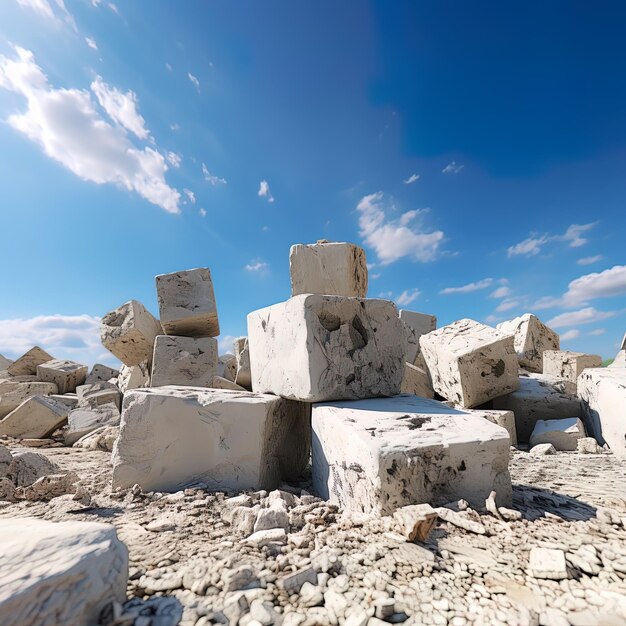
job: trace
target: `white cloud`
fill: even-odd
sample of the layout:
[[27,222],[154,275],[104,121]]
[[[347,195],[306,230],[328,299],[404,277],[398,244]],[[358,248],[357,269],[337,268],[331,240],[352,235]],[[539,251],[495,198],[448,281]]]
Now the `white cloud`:
[[274,203],[274,198],[272,194],[270,189],[269,184],[266,180],[262,180],[259,185],[258,196],[261,197],[265,197],[269,203]]
[[93,38],[89,37],[85,37],[85,41],[90,48],[97,51],[99,49],[98,48],[97,44]]
[[616,266],[598,273],[591,273],[580,277],[569,283],[568,290],[563,297],[563,302],[565,306],[574,306],[579,304],[583,304],[593,299],[626,294],[626,265],[616,265]]
[[192,204],[196,204],[196,199],[195,195],[193,191],[186,188],[185,189],[184,187],[183,192],[187,197]]
[[592,307],[588,307],[576,311],[564,313],[556,316],[547,322],[548,326],[555,328],[565,327],[596,322],[612,317],[617,313],[613,312],[606,312],[598,311]]
[[170,130],[174,132],[180,130],[180,125],[176,123],[172,123],[171,125],[170,123]]
[[204,218],[207,214],[207,212],[204,208],[200,208],[199,211],[200,216]]
[[490,297],[495,298],[504,298],[510,295],[511,291],[509,287],[505,285],[504,285],[494,290],[490,295]]
[[590,337],[591,336],[598,336],[602,335],[606,333],[606,329],[604,328],[599,328],[593,330],[588,333]]
[[594,256],[593,256],[581,258],[577,260],[577,264],[582,266],[594,264],[604,259],[604,255],[596,255]]
[[187,76],[192,83],[195,87],[198,92],[199,94],[200,92],[200,83],[198,78],[192,74],[193,73],[188,72]]
[[173,167],[178,168],[179,168],[182,162],[182,156],[180,153],[176,153],[172,151],[168,151],[170,152],[167,152],[166,157],[168,161]]
[[420,293],[420,289],[414,288],[412,289],[404,290],[395,300],[398,305],[405,306],[409,305],[412,302],[419,297]]
[[404,180],[403,181],[404,184],[411,184],[419,180],[420,176],[420,175],[413,173],[415,174],[411,174],[408,179]]
[[584,246],[589,240],[580,236],[596,226],[597,222],[585,224],[573,224],[568,227],[563,235],[553,235],[545,234],[540,236],[536,234],[532,234],[525,240],[515,245],[508,248],[508,258],[519,255],[532,256],[537,255],[545,244],[552,241],[564,241],[569,242],[569,246],[574,248]]
[[48,0],[17,0],[18,4],[23,8],[31,10],[43,18],[59,23],[63,21],[67,24],[77,33],[77,27],[74,18],[67,9],[63,0],[54,0],[55,9]]
[[533,310],[540,310],[554,308],[562,305],[562,300],[551,296],[547,296],[541,298],[534,303],[530,308]]
[[211,184],[211,185],[216,186],[220,184],[227,184],[227,181],[224,179],[212,174],[204,163],[202,163],[202,172],[205,180]]
[[594,222],[583,225],[575,224],[570,225],[561,237],[564,240],[569,242],[570,247],[580,247],[586,244],[588,240],[580,236],[594,227],[598,222]]
[[233,353],[234,349],[234,344],[233,346],[234,341],[237,337],[229,335],[220,335],[218,342],[218,351],[220,355],[227,353]]
[[520,301],[517,299],[504,299],[496,308],[496,312],[503,312],[514,308],[520,306]]
[[172,72],[173,69],[171,64],[169,63],[165,63],[165,65],[166,69],[170,72]]
[[397,219],[388,219],[385,206],[383,192],[377,192],[363,197],[358,204],[360,234],[368,245],[374,249],[381,265],[386,265],[394,262],[403,257],[409,257],[416,261],[426,262],[435,260],[439,253],[439,247],[443,241],[444,235],[443,231],[423,232],[419,226],[410,226],[411,221],[426,211],[422,210],[415,210],[404,213]]
[[109,1],[108,6],[113,12],[119,16],[120,14],[119,7],[118,9],[117,5],[112,2],[110,2]]
[[257,258],[258,259],[254,259],[249,263],[245,265],[244,269],[248,271],[255,272],[263,271],[269,269],[269,264]]
[[515,245],[508,248],[508,258],[519,255],[534,256],[538,254],[541,250],[541,248],[551,239],[546,235],[539,236],[535,235],[531,235],[530,237]]
[[393,292],[391,291],[386,291],[384,292],[380,292],[377,297],[380,298],[387,299],[391,299],[393,296]]
[[369,274],[369,279],[374,280],[375,280],[381,277],[382,274],[380,273],[372,273],[374,274]]
[[492,314],[490,315],[488,315],[485,320],[488,324],[492,324],[498,321],[499,318],[496,316]]
[[263,225],[261,229],[262,232],[270,232],[270,227],[266,225]]
[[443,168],[442,173],[447,174],[458,174],[464,167],[464,165],[459,165],[454,161],[453,161],[447,165]]
[[150,202],[172,213],[179,213],[180,194],[165,181],[166,164],[164,157],[152,148],[139,149],[131,143],[125,131],[110,124],[99,114],[88,91],[80,89],[56,89],[50,85],[46,76],[36,63],[33,53],[20,47],[15,47],[17,59],[9,59],[0,54],[0,86],[26,97],[27,105],[25,112],[12,114],[7,121],[11,126],[39,145],[48,156],[62,164],[79,177],[99,184],[113,183],[128,190],[134,191]]
[[563,341],[568,341],[576,338],[580,336],[580,331],[577,329],[572,329],[560,335],[560,340]]
[[468,293],[480,290],[487,288],[493,284],[493,278],[488,278],[475,282],[474,282],[458,287],[451,287],[445,288],[439,292],[442,295],[446,295],[458,293]]

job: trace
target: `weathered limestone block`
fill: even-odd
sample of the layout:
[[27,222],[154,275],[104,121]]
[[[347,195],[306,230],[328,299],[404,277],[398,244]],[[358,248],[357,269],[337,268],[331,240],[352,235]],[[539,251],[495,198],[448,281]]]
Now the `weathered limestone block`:
[[192,337],[168,335],[160,335],[155,339],[150,387],[156,387],[167,385],[184,385],[200,387],[209,387],[217,369],[218,350],[217,339],[210,337]]
[[[500,410],[476,409],[477,413],[494,424],[495,424],[505,429],[509,433],[510,443],[513,446],[517,445],[517,435],[515,423],[515,417],[513,412],[509,410]],[[472,413],[475,410],[467,410]]]
[[580,401],[576,396],[576,387],[568,381],[539,374],[519,377],[520,388],[516,392],[494,399],[493,408],[499,410],[509,410],[514,412],[518,443],[528,443],[531,434],[537,421],[575,417],[582,417],[582,409]]
[[8,436],[20,439],[49,437],[52,433],[65,423],[69,412],[69,407],[61,402],[57,401],[50,397],[40,396],[33,396],[26,400],[0,421],[0,435]]
[[0,520],[0,611],[3,626],[39,626],[43,624],[70,625],[99,623],[100,612],[112,600],[122,603],[126,600],[126,588],[128,576],[128,549],[117,537],[116,530],[112,525],[88,522],[53,522],[30,518]]
[[407,362],[405,365],[405,371],[401,386],[400,392],[404,394],[409,394],[426,398],[434,398],[434,392],[428,372]]
[[236,371],[235,382],[245,388],[251,391],[252,387],[250,364],[249,345],[247,337],[240,337],[234,340],[234,349],[236,361]]
[[241,386],[225,378],[218,376],[214,376],[209,387],[217,389],[226,389],[240,391],[249,391]]
[[144,387],[148,387],[150,384],[150,369],[148,361],[144,361],[137,365],[129,367],[125,365],[120,366],[120,374],[118,378],[117,384],[121,392],[124,393],[129,390]]
[[399,392],[404,371],[405,353],[405,334],[394,303],[385,300],[349,298],[334,296],[303,294],[284,302],[248,314],[248,335],[253,390],[260,392],[269,392],[289,398],[312,402],[339,399],[353,399],[376,396],[394,395]]
[[312,446],[313,482],[316,491],[323,499],[330,499],[348,510],[389,515],[402,506],[421,503],[440,504],[464,498],[474,506],[482,506],[492,490],[496,491],[501,505],[510,505],[512,489],[508,468],[510,446],[508,433],[477,414],[452,409],[437,401],[406,395],[390,398],[313,404],[312,412],[313,441]]
[[420,337],[421,352],[431,376],[434,390],[446,399],[466,408],[474,407],[504,394],[510,393],[519,387],[517,358],[513,346],[513,338],[505,335],[490,327],[469,319],[462,319]]
[[233,354],[228,353],[219,356],[217,363],[216,375],[232,382],[234,382],[236,377],[236,358]]
[[368,282],[368,273],[365,253],[363,249],[351,243],[339,242],[320,242],[313,244],[298,244],[291,246],[289,259],[292,291],[292,296],[309,293],[314,294],[330,295],[365,298],[367,294]]
[[156,284],[161,323],[166,334],[171,335],[199,337],[215,337],[220,334],[217,310],[210,270],[207,267],[156,276]]
[[407,362],[414,365],[420,365],[416,362],[420,353],[419,338],[423,335],[431,332],[436,329],[437,321],[436,317],[431,315],[405,310],[399,310],[399,316],[404,324],[407,335]]
[[586,368],[602,366],[602,358],[598,355],[593,355],[576,352],[559,350],[545,350],[543,356],[543,373],[546,375],[564,379],[576,384],[579,374]]
[[120,426],[103,426],[85,435],[73,444],[73,447],[94,450],[99,450],[112,452],[115,441],[119,437]]
[[96,408],[89,409],[81,408],[71,411],[68,416],[68,428],[65,434],[65,445],[71,446],[77,441],[89,433],[103,426],[118,426],[120,423],[120,412],[118,408],[114,403],[100,405]]
[[514,336],[514,344],[521,367],[531,372],[541,373],[543,369],[543,351],[548,350],[559,350],[560,346],[559,335],[540,321],[537,317],[531,314],[526,314],[515,319],[503,322],[497,325],[497,329],[505,334]]
[[55,358],[39,347],[35,346],[25,353],[6,368],[9,374],[13,376],[28,375],[35,375],[37,372],[37,366]]
[[600,445],[607,444],[615,455],[626,458],[626,368],[593,368],[584,370],[578,378],[578,393],[583,405],[584,420],[588,433],[594,436]]
[[310,408],[306,404],[268,395],[246,392],[178,387],[159,387],[128,392],[124,399],[120,434],[113,452],[113,486],[122,488],[138,484],[145,490],[175,491],[192,482],[202,481],[212,489],[224,490],[273,489],[283,480],[296,478],[307,465],[310,448]]
[[102,381],[108,381],[119,376],[119,371],[108,366],[102,364],[96,363],[93,367],[91,371],[85,380],[85,384],[91,384]]
[[58,393],[58,388],[55,383],[43,382],[20,382],[16,383],[8,381],[0,384],[0,418],[3,418],[30,397],[38,395],[45,396]]
[[160,322],[137,300],[130,300],[111,312],[105,315],[102,319],[100,331],[102,344],[127,366],[134,366],[146,361],[151,361],[155,337],[163,333]]
[[44,455],[39,453],[27,451],[16,450],[11,452],[12,459],[7,472],[7,476],[13,483],[17,487],[24,487],[30,485],[43,476],[51,474],[60,473],[60,467],[55,463],[51,461]]
[[121,410],[121,393],[116,385],[105,381],[101,381],[95,383],[82,385],[77,387],[77,405],[81,408],[96,408],[102,405],[113,403]]
[[531,447],[544,443],[551,443],[557,451],[576,451],[578,440],[585,437],[585,429],[581,420],[577,417],[568,418],[552,420],[538,420],[530,436],[529,443]]
[[54,359],[41,364],[37,368],[37,376],[40,381],[56,383],[58,389],[58,393],[62,394],[75,392],[78,385],[84,384],[88,371],[88,367],[79,363],[67,360],[62,360]]

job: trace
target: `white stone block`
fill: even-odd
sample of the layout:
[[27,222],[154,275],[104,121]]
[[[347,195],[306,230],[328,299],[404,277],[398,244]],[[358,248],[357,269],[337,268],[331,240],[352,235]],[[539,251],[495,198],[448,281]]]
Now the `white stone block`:
[[466,408],[475,407],[501,395],[514,391],[519,387],[517,358],[513,346],[513,338],[490,327],[469,319],[462,319],[420,337],[421,352],[431,376],[434,390],[446,399]]
[[587,430],[601,445],[607,444],[615,455],[621,457],[626,457],[626,368],[594,368],[584,370],[578,378],[578,393],[583,405],[584,419]]
[[508,433],[477,414],[452,409],[437,401],[406,395],[390,398],[313,404],[312,412],[313,441],[312,446],[313,482],[315,490],[321,497],[337,503],[348,510],[387,515],[406,505],[423,503],[442,504],[453,500],[464,499],[476,506],[482,506],[492,490],[496,491],[501,505],[510,505],[512,489],[508,468],[510,443]]
[[247,389],[252,390],[252,385],[250,367],[249,345],[247,337],[240,337],[234,340],[234,349],[236,361],[236,371],[235,382]]
[[582,417],[582,409],[580,401],[576,396],[576,390],[574,385],[568,381],[539,374],[519,377],[520,386],[518,391],[493,399],[493,409],[514,411],[518,443],[527,444],[537,420],[548,420],[575,417]]
[[58,388],[58,393],[62,394],[75,392],[77,386],[84,384],[88,371],[88,367],[79,363],[68,360],[63,360],[53,359],[37,366],[37,376],[40,381],[55,383]]
[[65,434],[65,445],[71,446],[82,437],[104,426],[118,426],[120,423],[120,412],[118,408],[114,403],[101,405],[96,408],[79,408],[71,411],[68,416],[68,428]]
[[307,465],[310,448],[310,408],[305,404],[273,396],[246,392],[178,387],[160,387],[128,392],[124,399],[120,434],[113,452],[113,486],[122,488],[138,484],[145,490],[176,491],[193,482],[202,481],[211,489],[224,490],[273,489],[283,480],[296,478]]
[[406,310],[399,310],[399,316],[405,326],[407,337],[407,354],[406,358],[407,362],[414,365],[418,365],[417,360],[420,353],[419,338],[423,335],[435,330],[437,325],[437,320],[435,316]]
[[559,580],[568,578],[566,561],[564,551],[557,549],[551,549],[540,547],[534,547],[530,550],[529,557],[529,572],[534,578],[543,579]]
[[515,351],[517,352],[520,366],[530,372],[541,373],[543,369],[543,351],[548,350],[559,350],[560,346],[559,335],[540,321],[536,316],[528,313],[515,319],[503,322],[496,326],[502,333],[514,336]]
[[130,300],[111,312],[105,315],[102,319],[100,331],[102,344],[127,366],[133,366],[151,360],[155,337],[163,333],[160,322],[137,300]]
[[17,382],[7,381],[0,383],[0,418],[4,418],[27,399],[36,395],[45,396],[58,393],[58,388],[55,383],[43,382]]
[[121,393],[116,385],[103,381],[82,385],[77,387],[77,405],[81,408],[96,408],[102,405],[113,403],[121,410]]
[[199,337],[215,337],[220,334],[217,310],[210,270],[206,267],[156,276],[156,284],[161,323],[166,334],[171,335]]
[[160,335],[156,337],[153,356],[150,386],[155,387],[170,385],[183,385],[199,387],[209,387],[217,369],[218,350],[217,339],[210,337],[192,337],[168,335]]
[[30,375],[35,375],[37,372],[37,366],[55,358],[39,347],[35,346],[20,357],[7,367],[7,371],[11,376]]
[[30,518],[0,520],[0,611],[3,626],[83,625],[99,623],[100,612],[110,601],[125,602],[128,574],[128,549],[118,538],[114,527],[108,524],[85,522],[53,522]]
[[0,435],[8,436],[20,439],[49,437],[52,433],[65,423],[69,412],[68,406],[49,397],[41,396],[33,396],[26,400],[0,421]]
[[[511,445],[516,446],[517,444],[517,436],[514,413],[509,410],[498,410],[478,409],[477,413],[491,422],[505,429],[509,434]],[[475,410],[469,410],[469,412],[473,412]]]
[[426,398],[434,398],[434,392],[428,372],[409,363],[406,362],[404,376],[401,385],[401,393],[413,395]]
[[252,383],[254,391],[273,393],[284,397],[311,402],[338,399],[353,399],[376,396],[394,395],[399,392],[404,371],[405,351],[405,334],[394,304],[386,300],[349,298],[334,296],[303,294],[286,301],[248,314],[248,330]]
[[368,282],[368,273],[365,253],[363,249],[351,243],[337,242],[319,242],[315,244],[297,244],[292,246],[290,250],[290,268],[292,296],[303,294],[318,294],[365,298],[367,294]]
[[535,425],[530,437],[529,442],[531,447],[544,443],[551,443],[557,451],[576,451],[578,440],[585,437],[585,429],[581,420],[577,417],[549,420],[538,420]]
[[123,364],[120,368],[120,374],[117,383],[119,388],[122,393],[126,393],[126,391],[138,388],[147,387],[150,385],[150,368],[147,360],[135,366],[129,367]]
[[543,373],[546,375],[564,379],[576,384],[579,374],[586,368],[602,366],[602,358],[598,355],[593,355],[576,352],[559,350],[545,350],[543,356]]
[[119,376],[119,371],[108,366],[102,364],[97,363],[93,367],[91,371],[85,380],[85,384],[91,384],[96,383],[102,381],[108,381]]

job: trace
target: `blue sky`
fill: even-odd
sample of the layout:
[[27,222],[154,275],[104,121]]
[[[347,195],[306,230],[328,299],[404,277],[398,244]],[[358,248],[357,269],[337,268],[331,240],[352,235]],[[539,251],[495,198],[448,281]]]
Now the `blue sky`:
[[288,247],[321,239],[354,241],[365,248],[370,266],[370,296],[394,299],[401,307],[437,315],[441,325],[466,316],[491,324],[532,311],[561,332],[563,348],[614,356],[626,326],[626,56],[623,52],[626,6],[621,2],[446,2],[206,2],[74,0],[6,0],[0,3],[0,147],[2,304],[0,310],[0,353],[14,358],[35,342],[61,357],[112,362],[98,342],[98,317],[127,300],[135,297],[157,314],[154,275],[203,265],[212,269],[222,331],[221,347],[246,331],[246,313],[289,297]]

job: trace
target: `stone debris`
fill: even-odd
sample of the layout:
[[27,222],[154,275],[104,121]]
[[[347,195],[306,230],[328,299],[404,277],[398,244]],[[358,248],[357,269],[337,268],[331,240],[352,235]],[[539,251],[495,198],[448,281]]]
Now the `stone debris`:
[[247,392],[248,390],[234,382],[220,376],[213,376],[211,383],[208,387],[219,389],[225,389],[237,391],[242,391]]
[[59,496],[67,494],[72,494],[76,492],[76,484],[79,480],[78,476],[74,471],[62,474],[52,474],[43,476],[35,481],[33,484],[22,488],[22,495],[26,500],[33,501],[46,501]]
[[56,383],[59,394],[72,393],[76,391],[76,387],[84,383],[88,373],[88,367],[79,363],[67,360],[53,359],[37,366],[37,379],[43,382]]
[[530,436],[529,443],[532,448],[540,444],[551,443],[557,451],[573,451],[577,449],[578,445],[578,440],[585,437],[585,429],[581,420],[576,417],[570,418],[551,420],[538,420],[535,424],[533,431]]
[[537,547],[531,549],[529,557],[529,573],[536,578],[555,580],[562,580],[568,577],[565,554],[562,550]]
[[119,436],[120,426],[101,426],[83,436],[72,445],[77,448],[81,448],[89,450],[100,450],[112,452],[115,442]]
[[534,456],[541,456],[552,455],[556,454],[556,449],[552,443],[540,443],[531,448],[530,453]]
[[419,504],[415,505],[409,505],[398,509],[393,513],[408,541],[426,541],[437,518],[437,512],[428,504]]
[[169,385],[186,385],[200,387],[209,387],[217,369],[218,351],[217,340],[211,337],[192,337],[168,335],[158,335],[155,340],[150,383],[151,388]]
[[53,462],[51,462],[44,454],[27,451],[16,450],[11,452],[12,460],[6,472],[6,477],[17,487],[26,487],[31,485],[38,479],[47,475],[60,473],[60,467]]
[[18,439],[35,438],[47,438],[66,422],[70,410],[67,405],[51,397],[41,396],[31,396],[0,421],[0,434]]
[[603,449],[597,442],[593,437],[582,437],[577,440],[577,451],[582,454],[601,454],[603,451]]
[[46,362],[54,359],[54,357],[49,354],[38,346],[34,346],[23,355],[14,361],[6,368],[8,373],[13,377],[23,375],[36,375],[38,366]]
[[585,368],[598,368],[602,366],[602,357],[598,355],[591,355],[577,352],[558,350],[545,350],[543,357],[543,374],[566,380],[576,384],[578,377]]
[[108,382],[101,381],[96,383],[82,385],[77,388],[77,406],[81,408],[89,408],[96,409],[102,405],[111,404],[115,404],[121,410],[121,402],[122,394],[117,386]]

